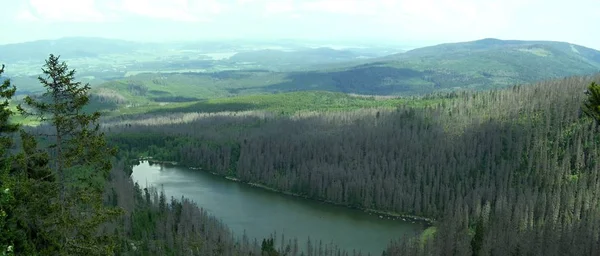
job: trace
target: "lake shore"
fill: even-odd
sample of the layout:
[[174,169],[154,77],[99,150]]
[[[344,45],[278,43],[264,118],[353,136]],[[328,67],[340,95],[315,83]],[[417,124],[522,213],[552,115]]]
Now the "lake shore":
[[319,199],[295,193],[280,190],[255,182],[246,182],[232,176],[223,175],[218,173],[206,170],[200,167],[194,167],[172,161],[163,161],[155,160],[150,157],[139,159],[143,161],[147,161],[159,164],[180,165],[193,170],[198,170],[222,177],[228,180],[248,185],[254,187],[289,196],[298,197],[309,200],[321,202],[333,205],[345,207],[351,209],[356,209],[371,214],[379,215],[380,218],[392,218],[396,220],[417,222],[423,222],[430,226],[434,226],[436,222],[435,219],[419,216],[386,211],[353,206],[341,203],[339,203],[327,200]]

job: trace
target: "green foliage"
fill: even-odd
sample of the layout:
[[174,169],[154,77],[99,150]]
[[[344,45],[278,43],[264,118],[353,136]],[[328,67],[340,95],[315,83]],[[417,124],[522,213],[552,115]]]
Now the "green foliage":
[[593,82],[588,86],[586,93],[587,97],[582,108],[585,114],[594,119],[598,125],[600,122],[600,84]]
[[391,109],[402,106],[426,107],[451,101],[451,98],[447,98],[433,97],[429,98],[421,97],[393,97],[362,95],[353,95],[341,93],[321,91],[306,91],[302,92],[296,92],[256,95],[249,95],[233,97],[211,99],[203,101],[184,103],[175,103],[163,106],[157,105],[142,105],[137,107],[123,108],[117,111],[106,113],[109,115],[134,115],[141,114],[178,113],[193,112],[206,113],[229,112],[252,111],[266,111],[280,115],[289,115],[304,112],[337,112],[355,110],[367,108],[386,108]]
[[[5,100],[0,106],[0,151],[0,188],[3,192],[0,196],[0,249],[4,255],[11,255],[15,252],[22,254],[35,255],[53,248],[52,243],[53,238],[43,229],[50,229],[55,224],[45,222],[45,215],[53,207],[52,196],[56,194],[53,185],[53,176],[47,167],[48,155],[36,149],[37,144],[31,135],[21,132],[22,151],[16,155],[6,151],[11,149],[13,133],[19,129],[18,124],[9,123],[14,113],[9,107],[9,101],[16,91],[15,87],[10,85],[10,81],[5,80],[0,88],[0,98]],[[0,74],[4,71],[2,66]]]
[[278,256],[280,255],[278,251],[275,249],[274,244],[274,240],[273,238],[269,238],[267,239],[263,239],[262,243],[261,244],[261,249],[262,255],[267,256]]
[[10,208],[14,207],[14,198],[10,189],[10,187],[14,187],[14,184],[10,184],[10,178],[5,171],[0,172],[0,177],[3,182],[0,193],[0,252],[2,252],[2,255],[12,255],[13,250],[14,246],[10,235],[9,234],[10,230],[8,230],[7,219],[8,215],[7,210]]
[[430,226],[432,227],[429,227],[422,232],[420,236],[420,243],[423,245],[427,244],[426,243],[434,238],[437,231],[437,228],[434,226]]
[[[40,79],[48,91],[42,98],[27,97],[25,106],[18,106],[22,113],[37,117],[50,126],[21,130],[19,152],[0,156],[0,187],[4,189],[0,193],[0,255],[257,255],[261,254],[260,245],[251,243],[247,238],[235,239],[224,224],[184,198],[180,201],[172,199],[170,204],[164,193],[157,194],[155,189],[145,189],[143,194],[137,184],[132,188],[131,178],[120,168],[111,168],[110,159],[114,153],[107,145],[97,123],[98,113],[89,114],[82,111],[87,101],[87,88],[73,81],[74,70],[68,71],[65,63],[59,63],[58,58],[51,55],[44,70],[48,77]],[[186,139],[175,136],[172,141],[164,142],[164,138],[152,137],[152,143],[164,143],[164,148],[173,148]],[[268,255],[277,255],[272,238],[262,251]],[[166,155],[176,155],[155,146],[149,148],[148,153],[161,155],[156,150],[160,150]],[[136,139],[148,138],[147,133],[137,137],[132,136],[126,141],[136,148]],[[237,161],[240,146],[231,148],[232,161]],[[128,214],[124,215],[116,206],[127,208]],[[340,250],[330,252],[326,255],[340,254]],[[107,168],[111,170],[110,177],[107,181]],[[148,144],[142,140],[137,144]],[[309,247],[313,252],[318,249]],[[9,107],[5,104],[1,110]],[[103,200],[103,194],[109,199]]]
[[[115,246],[113,237],[98,233],[98,226],[121,214],[118,209],[104,206],[103,198],[104,182],[108,177],[111,166],[111,157],[116,153],[115,149],[108,147],[98,124],[99,112],[84,113],[83,109],[89,102],[89,84],[83,85],[79,82],[74,81],[75,70],[69,70],[65,62],[60,62],[58,56],[50,55],[43,69],[44,77],[40,76],[39,80],[46,90],[41,98],[34,98],[28,95],[24,100],[26,107],[21,106],[17,107],[23,115],[36,117],[52,126],[52,133],[43,135],[50,139],[48,149],[53,155],[50,166],[57,179],[56,183],[59,196],[50,200],[51,204],[48,210],[46,219],[55,224],[56,228],[51,230],[56,246],[54,253],[74,255],[105,255],[112,252]],[[35,145],[33,137],[24,133],[23,138],[27,156]]]
[[54,174],[48,166],[49,156],[47,152],[37,149],[37,143],[33,136],[21,131],[21,152],[13,156],[14,160],[10,172],[10,176],[18,186],[14,186],[14,206],[11,210],[10,215],[10,229],[12,232],[11,236],[14,240],[16,252],[31,255],[52,253],[56,248],[56,240],[53,231],[55,228],[55,223],[49,217],[57,206],[58,188]]
[[[598,131],[578,115],[584,98],[582,79],[593,80],[577,77],[532,85],[479,93],[463,93],[436,98],[442,101],[427,108],[400,107],[396,109],[365,109],[347,112],[328,112],[279,116],[258,111],[246,113],[194,114],[169,113],[117,118],[110,124],[115,137],[123,141],[128,134],[140,133],[152,138],[141,140],[136,146],[140,152],[147,152],[152,144],[141,145],[163,138],[186,137],[184,141],[176,143],[161,142],[158,147],[172,145],[171,151],[179,156],[178,162],[285,192],[352,206],[431,217],[437,219],[435,233],[425,244],[418,239],[389,250],[389,255],[555,255],[575,254],[588,256],[597,250],[598,202],[595,198],[598,184]],[[300,98],[276,101],[294,106]],[[246,96],[237,98],[259,98],[264,96]],[[423,97],[432,101],[436,97]]]
[[473,254],[473,256],[477,256],[480,255],[480,250],[482,246],[484,239],[485,232],[484,221],[482,217],[478,220],[475,228],[473,237],[471,242],[471,246]]
[[[11,133],[17,131],[19,125],[9,123],[9,120],[14,113],[9,107],[9,101],[14,95],[16,91],[16,87],[12,86],[10,80],[7,79],[2,81],[0,85],[0,149],[0,158],[6,153],[4,151],[9,148],[12,144],[11,139],[4,136],[8,133]],[[4,71],[4,64],[0,68],[0,79]]]
[[[10,80],[3,80],[0,86],[0,110],[0,252],[4,255],[12,255],[14,243],[11,238],[8,222],[9,214],[15,206],[14,201],[13,190],[16,185],[14,180],[9,175],[11,157],[7,156],[7,150],[12,146],[12,139],[10,134],[18,129],[18,126],[9,123],[9,119],[13,113],[8,107],[10,98],[15,94],[16,88],[10,84]],[[4,64],[0,69],[0,78],[4,70]]]

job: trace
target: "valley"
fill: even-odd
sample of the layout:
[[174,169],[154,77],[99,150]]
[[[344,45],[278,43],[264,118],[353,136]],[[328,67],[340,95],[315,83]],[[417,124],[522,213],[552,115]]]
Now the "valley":
[[[600,250],[598,241],[600,221],[598,127],[589,111],[600,101],[600,91],[592,83],[599,81],[600,51],[564,42],[487,39],[437,45],[407,50],[379,46],[338,49],[306,45],[220,44],[137,45],[131,42],[119,42],[120,47],[89,47],[89,52],[73,51],[70,39],[47,46],[66,44],[65,59],[78,69],[77,80],[91,83],[87,100],[66,102],[39,116],[46,119],[76,103],[83,102],[72,115],[92,114],[99,122],[97,127],[73,118],[72,126],[83,129],[78,139],[100,146],[92,147],[79,145],[69,152],[82,155],[59,164],[80,163],[68,172],[73,175],[68,192],[100,184],[102,188],[94,191],[96,203],[124,211],[109,221],[97,221],[105,240],[88,243],[104,244],[126,255],[410,255],[591,255]],[[36,109],[35,100],[49,104],[60,99],[40,95],[46,88],[34,84],[35,52],[1,56],[18,64],[7,76],[17,88],[16,96],[2,106],[6,125],[21,124],[21,136],[7,132],[7,148],[19,153],[2,160],[24,168],[0,173],[23,203],[28,198],[37,204],[26,209],[10,203],[7,209],[38,216],[44,195],[13,185],[22,182],[32,187],[56,182],[31,179],[49,162],[57,160],[31,148],[46,147],[53,154],[60,154],[43,134],[51,134],[61,123],[43,122],[25,114]],[[87,207],[85,193],[71,192],[69,196],[82,201],[71,207]],[[45,243],[58,243],[49,235],[42,241],[19,247],[37,249]],[[138,159],[155,159],[162,163],[153,165]],[[12,214],[9,220],[30,221]],[[38,105],[38,111],[48,111],[47,105]],[[114,147],[115,155],[102,155]]]
[[[95,90],[98,100],[112,104],[112,110],[117,109],[127,112],[123,107],[146,108],[150,109],[169,104],[184,102],[203,104],[204,101],[238,96],[310,91],[324,91],[366,95],[408,97],[429,94],[496,89],[546,80],[557,79],[578,75],[592,74],[600,70],[600,52],[587,48],[559,42],[507,41],[485,39],[479,41],[440,45],[415,49],[403,53],[361,61],[362,64],[343,62],[336,64],[326,64],[327,68],[309,71],[294,71],[282,72],[266,69],[247,69],[211,72],[155,73],[139,74],[99,85]],[[533,54],[543,50],[548,55]],[[257,51],[257,56],[265,52]],[[277,55],[269,51],[267,55]]]

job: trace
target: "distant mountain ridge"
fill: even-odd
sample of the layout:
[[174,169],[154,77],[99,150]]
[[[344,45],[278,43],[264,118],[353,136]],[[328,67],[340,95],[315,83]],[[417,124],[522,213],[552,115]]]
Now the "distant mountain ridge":
[[547,50],[554,53],[561,53],[574,56],[577,55],[589,60],[593,61],[596,66],[600,63],[600,51],[583,46],[565,42],[551,41],[535,41],[513,40],[503,40],[492,38],[488,38],[479,40],[466,42],[442,44],[414,49],[404,53],[387,56],[388,57],[402,59],[404,58],[419,57],[440,56],[447,53],[459,54],[468,52],[472,53],[500,51],[505,50],[520,50],[540,48]]
[[269,91],[310,90],[324,90],[354,93],[388,95],[410,95],[428,93],[439,91],[470,90],[478,90],[496,88],[572,76],[593,74],[600,71],[600,51],[579,45],[564,42],[542,41],[504,40],[488,38],[474,41],[442,44],[414,49],[406,52],[365,60],[360,64],[334,65],[330,68],[304,72],[292,72],[288,73],[286,82],[268,86]]
[[[146,101],[156,101],[159,91],[161,101],[165,96],[174,97],[193,97],[200,99],[252,94],[274,93],[296,91],[325,91],[377,95],[413,95],[464,90],[480,90],[501,88],[509,86],[580,75],[591,75],[600,71],[600,51],[578,45],[561,42],[484,39],[470,42],[443,44],[415,49],[404,53],[389,55],[384,57],[362,60],[360,64],[354,62],[342,64],[338,63],[317,70],[284,72],[231,71],[211,73],[147,74],[130,77],[117,83],[106,84],[106,88],[129,99],[139,102]],[[253,58],[271,55],[277,57],[282,56],[281,51],[264,50],[247,53]],[[131,92],[132,84],[141,86],[149,92],[146,96]],[[313,52],[322,51],[338,53],[327,49],[312,49]],[[298,53],[292,53],[291,56],[299,57]],[[233,60],[244,55],[233,56]]]
[[[151,97],[162,99],[166,97],[192,97],[200,99],[235,95],[317,90],[376,95],[411,95],[462,90],[483,90],[572,76],[593,74],[600,72],[600,51],[579,45],[564,42],[542,41],[504,40],[488,38],[474,41],[442,44],[413,49],[406,52],[381,56],[390,52],[385,49],[337,49],[325,47],[312,48],[306,47],[281,50],[255,48],[251,44],[239,46],[246,50],[232,52],[221,60],[195,60],[169,61],[154,58],[147,67],[139,64],[140,73],[120,78],[115,75],[108,78],[112,89],[126,96],[128,89],[120,87],[132,84],[143,85],[158,94]],[[35,46],[37,50],[25,51],[21,55],[40,60],[46,59],[48,52],[58,52],[65,58],[72,56],[92,56],[96,54],[121,53],[143,48],[159,52],[168,48],[163,44],[148,44],[100,38],[67,38],[59,40],[48,40],[0,46],[0,63],[6,61],[8,56],[19,57],[18,49],[30,49]],[[182,45],[191,49],[225,49],[232,46],[227,42],[200,42]],[[223,67],[209,72],[185,71],[189,66],[205,68],[201,65]],[[162,69],[172,68],[172,75],[158,74]],[[170,66],[185,66],[182,72]],[[182,51],[181,56],[194,53]],[[269,72],[256,72],[251,70],[269,70]],[[239,64],[245,62],[254,62],[259,64]],[[150,96],[140,96],[153,100]],[[80,63],[89,63],[85,59]],[[133,62],[137,61],[135,54]]]
[[[414,49],[403,53],[395,54],[371,60],[363,65],[339,67],[326,72],[314,72],[314,74],[329,79],[333,77],[343,78],[344,82],[334,85],[342,91],[352,90],[357,93],[396,94],[415,93],[425,93],[442,90],[471,89],[486,89],[533,82],[577,75],[585,75],[600,72],[600,51],[579,45],[564,42],[542,41],[504,40],[491,38],[474,41],[442,44]],[[402,73],[411,75],[398,76],[396,70]],[[365,76],[371,77],[366,80]]]
[[122,40],[91,37],[67,37],[54,40],[40,40],[20,43],[0,45],[0,61],[4,61],[13,62],[23,60],[42,60],[48,57],[48,54],[53,53],[61,55],[65,58],[97,57],[101,54],[124,53],[133,51],[144,45],[140,43]]

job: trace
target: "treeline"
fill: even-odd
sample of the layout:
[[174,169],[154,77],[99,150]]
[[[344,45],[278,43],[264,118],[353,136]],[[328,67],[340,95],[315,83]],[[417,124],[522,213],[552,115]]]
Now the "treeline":
[[565,79],[481,93],[454,93],[455,99],[422,109],[399,106],[396,110],[372,109],[340,113],[304,113],[287,118],[258,112],[206,114],[178,114],[158,116],[140,116],[135,119],[115,120],[106,127],[111,130],[110,140],[133,155],[147,154],[193,166],[198,166],[248,182],[258,183],[281,190],[336,203],[437,219],[437,232],[427,242],[404,240],[393,244],[388,250],[388,254],[429,255],[592,255],[600,250],[600,223],[598,147],[598,129],[581,111],[585,87],[599,77],[574,77]]

